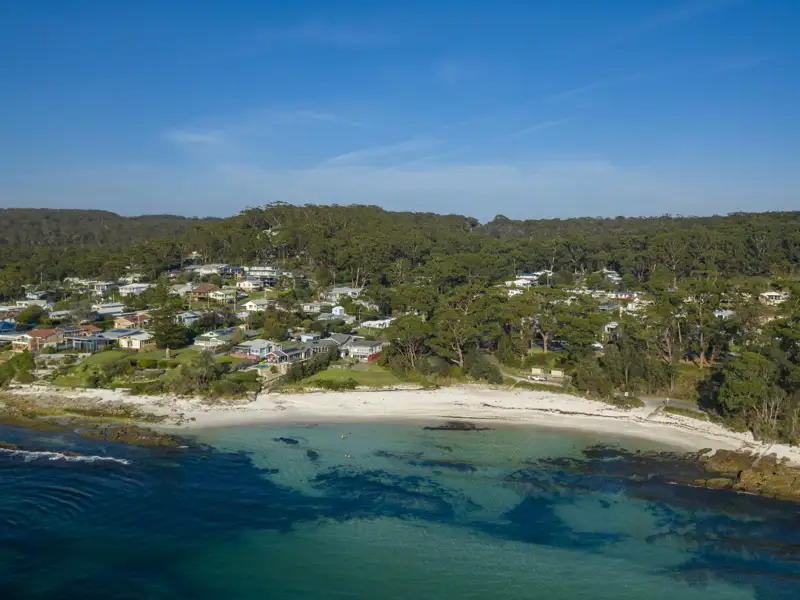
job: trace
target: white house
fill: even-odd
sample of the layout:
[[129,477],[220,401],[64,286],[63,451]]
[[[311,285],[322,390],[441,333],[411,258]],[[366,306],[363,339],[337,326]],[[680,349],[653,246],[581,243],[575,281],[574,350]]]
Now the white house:
[[216,275],[221,274],[227,265],[225,264],[208,264],[199,266],[195,269],[198,274],[202,276],[212,275]]
[[372,361],[382,352],[382,343],[378,341],[358,340],[351,339],[340,348],[343,356],[365,361]]
[[125,305],[121,303],[106,303],[104,304],[95,304],[91,306],[92,311],[96,312],[99,316],[112,316],[120,314],[125,312]]
[[320,313],[322,309],[322,303],[318,302],[309,302],[301,305],[302,311],[308,314],[313,314]]
[[321,313],[317,316],[317,320],[321,321],[332,320],[343,320],[346,324],[350,324],[354,323],[356,319],[355,316],[346,314],[344,308],[340,306],[337,306],[333,308],[331,313]]
[[194,285],[190,282],[185,284],[177,284],[169,286],[169,294],[181,297],[186,297],[194,289]]
[[142,273],[131,272],[121,278],[121,281],[128,284],[140,282],[143,277]]
[[622,280],[622,276],[617,272],[611,269],[603,268],[600,273],[603,277],[609,281],[614,284],[619,284]]
[[250,292],[258,291],[263,289],[263,284],[261,280],[254,278],[248,277],[237,282],[237,288],[241,290],[249,293]]
[[261,339],[254,339],[237,344],[232,350],[232,353],[260,359],[266,358],[268,354],[282,349],[282,345],[273,341]]
[[759,300],[764,304],[770,306],[776,306],[781,304],[785,302],[790,298],[790,294],[785,292],[769,291],[759,294]]
[[256,312],[261,312],[266,310],[271,306],[275,304],[275,300],[270,300],[263,298],[255,298],[257,299],[252,299],[241,305],[246,311],[251,313]]
[[152,284],[142,283],[132,283],[119,287],[119,294],[123,297],[138,296],[153,286]]
[[331,290],[323,292],[320,295],[321,300],[327,302],[338,302],[341,297],[349,297],[354,299],[360,296],[363,288],[357,288],[345,286],[340,286],[338,287],[333,287]]
[[393,318],[388,318],[384,319],[369,321],[365,321],[361,323],[361,327],[371,328],[378,329],[384,329],[388,328],[395,319]]
[[25,298],[28,300],[43,300],[47,297],[47,292],[45,291],[34,290],[30,290],[25,293]]
[[221,289],[212,291],[208,294],[208,298],[214,301],[219,302],[228,302],[232,301],[236,299],[236,289],[231,289],[225,288]]
[[49,310],[53,308],[52,304],[42,299],[34,299],[32,300],[24,300],[16,301],[16,305],[22,308],[26,308],[33,305],[41,307],[45,310]]
[[118,283],[111,281],[94,281],[92,282],[87,282],[92,292],[96,295],[101,295],[99,296],[107,295],[109,292],[118,287]]
[[155,346],[153,339],[153,335],[148,332],[140,331],[139,332],[121,336],[118,341],[120,348],[136,350],[139,351],[145,349],[149,349]]

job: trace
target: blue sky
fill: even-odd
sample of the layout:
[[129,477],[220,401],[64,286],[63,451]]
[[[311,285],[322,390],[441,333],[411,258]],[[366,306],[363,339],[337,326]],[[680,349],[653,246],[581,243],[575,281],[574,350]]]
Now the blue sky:
[[793,0],[475,0],[193,1],[3,0],[0,9],[0,206],[104,208],[125,214],[162,213],[221,216],[270,201],[377,204],[392,209],[468,214],[486,220],[499,213],[514,218],[725,213],[742,210],[800,209],[800,2]]

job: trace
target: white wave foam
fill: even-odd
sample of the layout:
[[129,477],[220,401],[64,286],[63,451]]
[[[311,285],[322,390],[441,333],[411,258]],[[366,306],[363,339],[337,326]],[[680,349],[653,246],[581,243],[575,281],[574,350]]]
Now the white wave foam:
[[89,462],[106,461],[115,462],[126,465],[132,464],[128,460],[119,458],[100,456],[70,456],[58,452],[46,451],[31,451],[0,448],[0,453],[21,457],[25,462],[29,462],[33,460],[45,458],[49,460],[64,460],[70,462]]

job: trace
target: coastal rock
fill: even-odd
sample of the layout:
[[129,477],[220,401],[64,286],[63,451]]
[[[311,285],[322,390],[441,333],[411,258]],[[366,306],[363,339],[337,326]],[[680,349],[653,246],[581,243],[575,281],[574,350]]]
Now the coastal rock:
[[424,430],[437,431],[482,431],[491,430],[491,428],[485,427],[479,427],[470,422],[462,421],[448,421],[443,424],[436,426],[427,426],[423,428]]

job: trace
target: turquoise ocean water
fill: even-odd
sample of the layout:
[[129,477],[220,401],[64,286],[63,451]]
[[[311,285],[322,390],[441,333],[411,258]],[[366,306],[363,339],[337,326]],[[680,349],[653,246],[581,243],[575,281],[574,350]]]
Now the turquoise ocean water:
[[532,428],[461,432],[388,425],[330,425],[309,427],[244,427],[202,431],[178,451],[148,450],[0,427],[0,439],[53,451],[76,450],[99,458],[95,460],[64,459],[60,455],[0,452],[0,600],[55,599],[308,599],[576,599],[800,599],[800,522],[797,505],[743,495],[671,485],[643,473],[637,461],[606,452],[605,447],[664,449],[646,442]]

